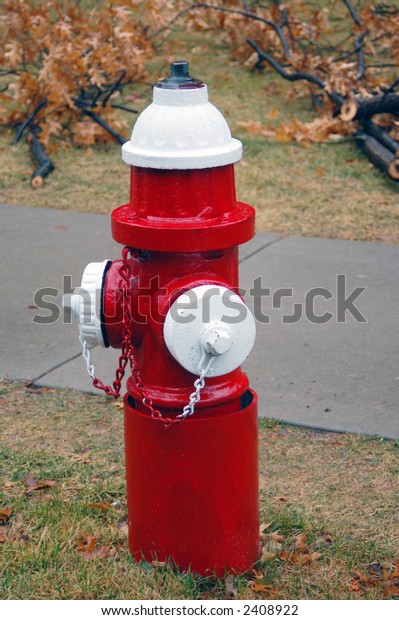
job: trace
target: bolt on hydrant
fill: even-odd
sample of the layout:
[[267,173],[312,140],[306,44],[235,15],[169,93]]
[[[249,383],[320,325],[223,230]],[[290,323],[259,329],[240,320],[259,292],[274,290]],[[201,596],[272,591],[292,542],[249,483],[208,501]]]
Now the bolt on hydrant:
[[[238,246],[254,236],[254,208],[235,199],[234,165],[242,156],[242,143],[232,137],[224,117],[208,100],[207,85],[189,76],[188,62],[172,62],[170,76],[158,82],[153,90],[153,103],[138,117],[130,140],[122,146],[122,157],[131,169],[130,202],[112,211],[112,236],[124,246],[121,260],[90,263],[83,273],[81,287],[66,301],[77,318],[84,357],[94,386],[117,398],[126,367],[130,369],[124,401],[129,549],[136,561],[171,561],[181,570],[191,570],[203,575],[246,572],[259,558],[257,412],[257,397],[240,367],[254,346],[255,320],[238,292]],[[90,344],[121,349],[115,382],[109,387],[96,377],[90,356]]]

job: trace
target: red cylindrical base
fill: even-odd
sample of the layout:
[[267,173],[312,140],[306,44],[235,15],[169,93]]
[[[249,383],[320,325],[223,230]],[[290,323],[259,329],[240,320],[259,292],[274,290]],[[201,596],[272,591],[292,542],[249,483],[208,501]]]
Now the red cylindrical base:
[[136,560],[172,561],[180,570],[189,570],[204,575],[246,572],[259,560],[258,456],[257,395],[249,389],[241,400],[241,408],[235,412],[207,416],[207,410],[203,409],[181,423],[165,428],[163,423],[136,410],[129,397],[125,396],[125,425],[129,543],[130,552]]

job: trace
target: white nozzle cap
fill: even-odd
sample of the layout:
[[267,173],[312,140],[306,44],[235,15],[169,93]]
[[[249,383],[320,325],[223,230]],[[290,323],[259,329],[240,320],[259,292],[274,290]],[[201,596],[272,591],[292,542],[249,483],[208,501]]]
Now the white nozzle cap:
[[153,103],[143,111],[136,121],[130,140],[122,146],[122,157],[127,164],[136,166],[163,169],[199,169],[226,165],[239,161],[242,156],[242,144],[239,140],[232,138],[228,124],[219,110],[209,102],[206,84],[195,88],[178,88],[166,89],[155,86],[153,90]]
[[164,326],[164,338],[168,350],[180,365],[193,374],[199,374],[198,369],[204,350],[210,355],[215,356],[207,375],[211,377],[221,376],[233,371],[243,363],[252,349],[255,341],[256,329],[254,317],[242,299],[233,291],[223,286],[215,285],[201,285],[189,290],[178,297],[172,305],[167,314]]
[[76,288],[72,294],[64,295],[63,300],[63,307],[67,310],[71,311],[77,320],[81,338],[86,341],[88,345],[95,345],[106,346],[102,330],[101,311],[101,305],[104,275],[111,261],[107,259],[102,262],[94,262],[87,265],[83,273],[80,287]]

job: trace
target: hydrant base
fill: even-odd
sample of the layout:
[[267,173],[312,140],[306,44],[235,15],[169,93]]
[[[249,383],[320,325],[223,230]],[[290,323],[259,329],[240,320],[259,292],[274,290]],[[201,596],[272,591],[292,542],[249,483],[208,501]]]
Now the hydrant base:
[[167,428],[162,422],[136,410],[131,397],[125,396],[125,424],[129,550],[137,561],[169,561],[183,571],[190,570],[203,576],[246,573],[258,560],[260,552],[259,537],[257,394],[249,389],[241,399],[241,408],[235,412],[219,414],[202,409],[181,423]]

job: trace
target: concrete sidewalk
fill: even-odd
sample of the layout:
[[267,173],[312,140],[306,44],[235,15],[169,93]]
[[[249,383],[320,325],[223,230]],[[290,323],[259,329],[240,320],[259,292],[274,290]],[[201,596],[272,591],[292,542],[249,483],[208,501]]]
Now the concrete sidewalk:
[[[260,233],[241,250],[241,287],[250,290],[256,278],[262,277],[262,287],[270,289],[270,295],[263,294],[262,309],[257,302],[256,312],[270,316],[270,322],[257,322],[257,344],[246,365],[252,386],[258,391],[260,399],[260,415],[319,429],[367,434],[399,439],[399,338],[398,334],[399,282],[399,246],[323,239],[282,237],[276,234]],[[91,391],[91,386],[80,351],[76,325],[63,325],[60,319],[49,326],[31,322],[34,314],[47,315],[47,311],[34,309],[34,292],[47,286],[61,291],[57,298],[46,298],[61,307],[63,275],[72,275],[72,286],[78,286],[83,269],[88,262],[120,257],[120,247],[111,240],[109,216],[0,205],[2,277],[0,304],[0,338],[2,350],[0,376],[12,379],[29,380],[40,386],[70,388]],[[329,311],[333,318],[325,324],[314,324],[304,317],[292,324],[282,324],[282,315],[292,314],[296,304],[304,305],[306,292],[317,287],[331,292],[331,299],[316,298],[313,309],[317,316]],[[368,322],[360,324],[346,311],[346,322],[337,322],[337,277],[346,274],[346,297],[357,287],[367,287],[354,303]],[[106,382],[112,381],[119,352],[96,348],[92,351],[97,373]],[[293,297],[279,295],[281,308],[272,308],[272,297],[277,289],[293,288]],[[253,306],[253,297],[247,297],[248,304]]]

